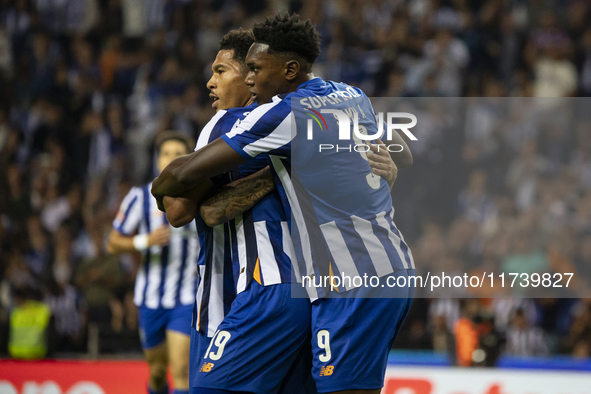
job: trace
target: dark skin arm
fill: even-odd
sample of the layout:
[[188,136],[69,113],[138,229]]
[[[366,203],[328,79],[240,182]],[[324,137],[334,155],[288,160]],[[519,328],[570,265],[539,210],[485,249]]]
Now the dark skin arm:
[[210,193],[213,187],[211,180],[205,180],[192,189],[175,197],[165,196],[163,199],[163,203],[168,221],[173,227],[177,228],[182,227],[191,222],[197,214],[199,205]]
[[212,227],[227,222],[251,208],[260,200],[270,193],[275,187],[275,186],[270,168],[268,166],[263,169],[247,177],[240,179],[222,187],[217,193],[201,204],[200,209],[201,216],[207,225]]
[[411,152],[408,146],[396,129],[392,134],[392,139],[386,141],[386,145],[394,144],[398,144],[404,147],[403,148],[402,152],[390,153],[392,158],[398,169],[403,169],[411,167],[413,163],[413,157]]
[[[271,171],[268,166],[248,177],[235,181],[217,190],[214,195],[200,205],[200,213],[206,224],[213,227],[233,219],[247,210],[251,208],[260,200],[270,193],[275,187]],[[368,154],[368,160],[373,173],[382,177],[387,181],[391,189],[397,177],[398,171],[397,167],[387,150],[384,148],[378,150],[377,145],[371,144],[370,149],[376,154]],[[378,138],[377,144],[384,144]]]
[[398,172],[398,167],[391,157],[397,154],[390,154],[384,146],[380,146],[384,143],[379,139],[376,140],[377,144],[373,144],[369,143],[372,154],[367,155],[370,166],[374,174],[380,176],[385,180],[386,180],[391,190],[397,178]]
[[[153,182],[151,191],[156,200],[161,211],[166,211],[163,201],[164,196],[176,197],[194,188],[201,182],[208,180],[212,177],[228,171],[247,161],[222,139],[218,138],[198,151],[177,159],[170,163]],[[393,133],[393,138],[386,143],[399,143],[404,147],[404,151],[392,155],[392,159],[399,169],[408,167],[412,165],[412,156],[408,147],[398,133]]]
[[161,211],[165,211],[163,200],[164,196],[176,197],[189,190],[195,188],[198,184],[215,176],[228,171],[247,161],[224,141],[219,138],[197,151],[175,160],[168,165],[154,181],[151,192],[158,202],[158,207]]

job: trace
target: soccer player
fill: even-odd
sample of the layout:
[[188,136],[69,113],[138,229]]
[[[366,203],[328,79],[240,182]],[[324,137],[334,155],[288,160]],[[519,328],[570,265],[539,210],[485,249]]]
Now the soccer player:
[[[124,253],[141,250],[143,262],[138,271],[135,288],[134,301],[139,310],[140,337],[150,372],[148,390],[149,394],[168,393],[167,370],[170,364],[175,394],[188,394],[189,385],[188,374],[192,306],[196,287],[196,272],[199,249],[199,241],[194,222],[179,228],[174,228],[168,223],[165,215],[157,209],[156,201],[150,193],[151,183],[138,187],[133,187],[124,199],[113,225],[107,245],[108,253]],[[191,139],[174,132],[166,132],[161,135],[157,142],[158,157],[157,164],[159,171],[163,170],[171,161],[192,151],[194,144]]]
[[[309,339],[310,304],[306,298],[291,299],[289,281],[291,277],[291,248],[286,217],[271,176],[266,157],[262,154],[259,159],[235,168],[227,174],[213,178],[211,182],[215,188],[224,185],[230,180],[234,181],[201,206],[202,216],[197,216],[196,221],[202,245],[199,261],[200,281],[196,297],[191,338],[191,357],[190,378],[191,392],[205,388],[257,392],[301,392],[290,386],[286,377],[291,374]],[[220,49],[212,66],[213,74],[207,85],[217,113],[201,132],[196,151],[228,132],[257,105],[249,107],[252,97],[244,81],[247,71],[245,56],[254,41],[253,33],[243,30],[234,30],[225,35],[220,42]],[[173,225],[183,225],[195,215],[197,204],[168,216]],[[265,332],[283,331],[283,335],[268,336]],[[300,369],[302,378],[310,372]],[[174,199],[167,199],[166,204],[174,204]],[[215,225],[230,219],[230,223]]]
[[[155,181],[152,191],[162,207],[163,195],[175,196],[189,190],[200,182],[260,154],[268,153],[278,178],[284,208],[290,212],[292,207],[300,208],[297,196],[291,195],[291,180],[285,167],[290,165],[291,121],[291,96],[273,97],[274,94],[296,92],[300,97],[325,96],[346,91],[351,98],[350,88],[360,97],[360,90],[341,84],[327,83],[310,75],[311,66],[319,52],[318,37],[310,23],[301,23],[296,17],[279,17],[255,26],[256,43],[250,48],[247,60],[250,70],[247,80],[259,103],[274,102],[260,106],[235,126],[233,130],[189,157],[173,164]],[[389,347],[410,305],[409,292],[406,288],[398,295],[402,300],[398,302],[336,298],[314,301],[312,314],[314,335],[314,375],[320,393],[344,390],[375,390],[382,386]],[[342,174],[335,174],[334,179],[316,179],[332,189],[337,196],[351,197],[352,192],[357,193],[358,201],[369,201],[369,212],[354,212],[361,214],[359,226],[377,226],[377,233],[373,234],[384,249],[382,256],[386,257],[380,272],[382,277],[393,273],[397,276],[407,274],[406,269],[413,267],[412,256],[391,220],[392,205],[387,182],[377,179],[377,187],[368,191],[359,181],[360,189],[351,188],[348,184],[334,184],[335,180],[342,179]],[[338,245],[343,250],[338,251],[323,232],[317,233],[326,240],[337,273],[346,255],[347,245]],[[362,162],[353,163],[350,179],[361,178],[365,182],[372,171],[362,155],[357,155]],[[411,161],[407,146],[398,135],[395,141],[406,148],[403,154],[395,156],[403,167]],[[291,229],[299,238],[300,253],[305,224],[291,222]],[[231,336],[211,343],[224,347],[231,342]],[[313,266],[300,271],[309,274],[320,272],[322,267]],[[376,264],[371,256],[348,256],[347,263],[358,257],[369,258],[371,264]],[[373,132],[377,127],[374,120],[366,125]],[[368,345],[377,351],[367,353]],[[321,206],[315,206],[316,216]],[[218,360],[225,359],[222,351]],[[374,110],[365,108],[369,115]],[[372,308],[377,308],[377,313],[371,313]]]

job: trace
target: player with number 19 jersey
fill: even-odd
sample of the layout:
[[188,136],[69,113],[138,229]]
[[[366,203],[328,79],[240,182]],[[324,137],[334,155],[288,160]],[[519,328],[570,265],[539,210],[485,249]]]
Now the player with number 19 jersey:
[[[282,392],[303,392],[287,386],[295,364],[301,366],[301,355],[309,342],[310,316],[310,303],[306,298],[292,299],[290,286],[293,249],[289,235],[287,217],[283,210],[277,188],[251,208],[229,222],[212,227],[207,226],[201,217],[196,218],[198,232],[202,243],[199,259],[200,282],[198,287],[193,314],[193,331],[191,337],[191,356],[190,379],[192,388],[212,388],[243,392],[270,393],[290,389]],[[253,105],[248,107],[220,110],[203,129],[196,146],[196,151],[228,132],[257,106]],[[267,156],[261,155],[258,159],[241,164],[235,171],[217,177],[212,181],[219,185],[251,175],[268,165]]]

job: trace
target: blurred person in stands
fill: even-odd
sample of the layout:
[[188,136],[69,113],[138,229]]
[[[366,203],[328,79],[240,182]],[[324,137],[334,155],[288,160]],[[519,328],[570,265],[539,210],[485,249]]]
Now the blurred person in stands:
[[71,283],[73,270],[72,245],[72,238],[69,224],[63,222],[56,231],[53,238],[54,242],[54,257],[51,276],[46,282],[44,288],[44,301],[50,308],[52,313],[55,317],[55,324],[57,340],[56,351],[84,351],[84,330],[86,318],[86,303],[79,291]]
[[13,358],[22,359],[40,359],[51,353],[54,335],[54,321],[49,306],[39,300],[38,292],[31,288],[24,287],[22,288],[16,288],[13,292],[14,307],[11,312],[9,321],[10,329],[8,347],[9,353]]
[[474,299],[463,299],[462,317],[456,323],[454,329],[456,349],[456,361],[458,366],[484,366],[493,367],[500,354],[504,339],[500,332],[495,329],[494,318],[491,309],[484,304],[484,300]]
[[578,77],[576,68],[569,59],[572,53],[573,44],[567,34],[557,26],[555,13],[549,9],[540,14],[539,21],[540,28],[534,32],[526,50],[526,58],[531,64],[535,75],[534,96],[539,97],[565,97],[574,95],[577,91]]
[[550,353],[545,332],[541,328],[537,327],[531,326],[526,317],[522,309],[518,309],[515,313],[511,325],[506,332],[507,341],[505,350],[506,354],[516,356],[546,356]]
[[[167,369],[170,364],[174,385],[174,394],[189,394],[189,353],[191,322],[196,285],[196,275],[199,244],[194,220],[181,228],[173,228],[168,222],[164,213],[159,211],[155,200],[150,193],[151,183],[139,187],[132,188],[123,201],[107,242],[107,250],[111,253],[122,253],[141,251],[144,262],[138,271],[134,300],[139,309],[140,336],[145,355],[150,368],[150,378],[148,389],[149,394],[168,393]],[[158,154],[157,168],[162,171],[171,161],[192,151],[195,144],[190,138],[176,132],[165,132],[158,137],[156,143]]]
[[456,347],[456,361],[458,366],[471,366],[473,363],[473,353],[478,347],[478,333],[472,319],[478,314],[479,307],[480,308],[478,300],[474,299],[467,299],[462,301],[462,317],[455,322],[454,331]]
[[463,82],[462,72],[470,60],[470,55],[467,46],[461,39],[455,38],[450,28],[446,26],[442,26],[437,32],[434,39],[427,41],[424,46],[424,59],[428,64],[430,70],[437,70],[437,76],[436,89],[442,94],[446,96],[460,96],[462,92]]

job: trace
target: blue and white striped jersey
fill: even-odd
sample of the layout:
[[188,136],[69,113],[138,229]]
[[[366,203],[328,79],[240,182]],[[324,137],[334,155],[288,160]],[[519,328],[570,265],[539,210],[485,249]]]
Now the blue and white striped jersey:
[[[169,244],[165,246],[153,246],[142,253],[142,264],[138,271],[135,284],[134,301],[137,306],[144,306],[151,309],[162,308],[174,308],[181,305],[189,305],[193,303],[196,286],[196,271],[200,245],[194,222],[180,228],[171,228],[171,235]],[[157,203],[150,192],[152,183],[139,187],[133,187],[123,200],[118,214],[113,223],[113,228],[123,235],[146,234],[163,225],[169,225],[165,214],[158,210]]]
[[[272,162],[284,208],[290,217],[290,229],[298,264],[294,264],[294,272],[299,281],[302,276],[314,277],[372,275],[382,277],[403,268],[415,268],[411,252],[393,221],[393,206],[387,182],[372,174],[365,153],[347,149],[326,151],[319,151],[320,144],[356,143],[339,140],[339,126],[334,116],[323,116],[323,123],[310,139],[306,121],[309,117],[302,113],[308,108],[341,110],[348,114],[356,113],[367,134],[372,135],[377,132],[377,120],[371,103],[361,90],[342,83],[326,82],[319,78],[315,78],[299,86],[296,92],[274,97],[271,103],[260,106],[221,138],[244,157],[250,159],[266,153]],[[308,286],[309,296],[314,299],[326,295],[327,288]],[[339,287],[339,291],[349,290],[355,286],[351,282]],[[295,101],[299,108],[291,105]]]
[[[235,296],[246,289],[252,280],[267,285],[291,282],[291,257],[293,250],[289,234],[287,217],[282,207],[280,196],[276,190],[260,201],[251,209],[227,223],[212,228],[207,226],[200,217],[196,218],[197,228],[203,246],[199,258],[199,269],[200,279],[195,302],[193,326],[206,335],[212,336],[228,311]],[[240,123],[257,105],[218,111],[201,132],[196,146],[197,150],[230,131],[234,125]],[[235,170],[215,178],[213,182],[220,185],[253,174],[270,164],[266,155],[261,155],[256,159],[245,163]]]

